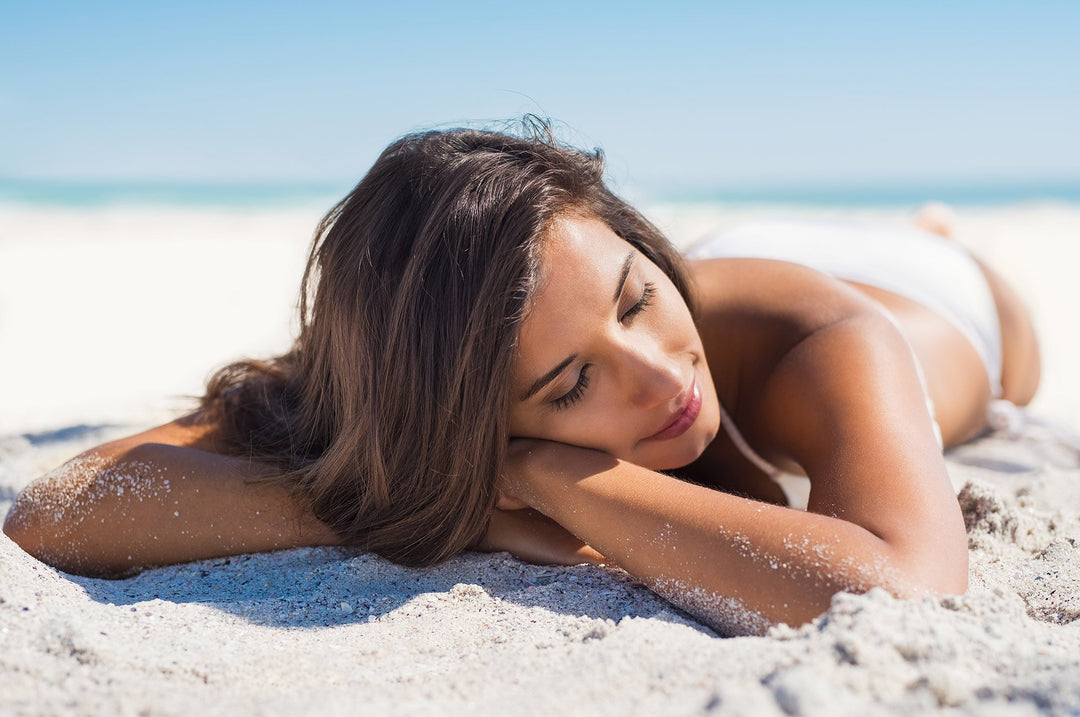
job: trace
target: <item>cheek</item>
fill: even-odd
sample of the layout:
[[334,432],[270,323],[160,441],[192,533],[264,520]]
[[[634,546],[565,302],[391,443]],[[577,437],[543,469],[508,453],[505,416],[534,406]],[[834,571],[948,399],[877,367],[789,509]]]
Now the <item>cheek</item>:
[[650,311],[645,312],[644,317],[648,323],[672,338],[683,337],[688,330],[696,334],[696,329],[694,321],[686,302],[671,281],[664,276],[663,287]]
[[563,413],[551,412],[535,407],[530,407],[515,411],[511,410],[511,418],[510,425],[511,437],[547,440],[566,442],[566,435],[571,431],[572,421],[566,420],[573,411]]
[[522,409],[512,409],[510,417],[510,431],[511,437],[536,437],[530,435],[530,423],[527,415]]
[[626,459],[627,427],[628,423],[625,416],[609,408],[608,404],[598,395],[594,395],[579,405],[563,411],[546,411],[542,409],[534,409],[528,412],[522,411],[517,417],[512,411],[511,420],[511,437],[529,438],[553,441],[602,451]]

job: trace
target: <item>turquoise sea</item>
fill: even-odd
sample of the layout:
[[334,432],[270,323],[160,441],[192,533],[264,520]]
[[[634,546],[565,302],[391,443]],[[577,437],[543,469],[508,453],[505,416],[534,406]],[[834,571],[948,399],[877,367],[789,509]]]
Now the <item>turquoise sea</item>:
[[[848,207],[909,207],[933,200],[959,206],[994,206],[1041,202],[1080,203],[1080,182],[1073,181],[955,183],[935,183],[761,186],[757,187],[697,187],[658,191],[639,190],[624,192],[638,202],[739,204],[771,204]],[[266,183],[187,182],[171,181],[68,181],[0,178],[0,204],[92,208],[118,205],[265,209],[304,206],[328,207],[351,189],[351,184],[342,182]]]
[[268,183],[149,181],[70,181],[0,178],[0,203],[75,208],[91,208],[117,205],[265,209],[315,205],[328,207],[347,193],[352,187],[345,183]]

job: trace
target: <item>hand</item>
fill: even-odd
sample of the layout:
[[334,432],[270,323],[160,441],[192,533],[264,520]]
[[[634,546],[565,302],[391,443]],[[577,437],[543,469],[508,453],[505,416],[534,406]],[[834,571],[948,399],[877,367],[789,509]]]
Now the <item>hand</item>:
[[599,472],[611,469],[619,462],[611,456],[601,451],[547,440],[527,438],[512,438],[509,443],[509,450],[498,485],[498,507],[507,510],[533,508],[559,521],[556,511],[567,507],[573,499],[573,487],[582,479]]
[[504,511],[515,511],[532,507],[530,503],[524,496],[532,494],[529,485],[530,473],[535,473],[530,465],[538,451],[546,447],[560,445],[552,442],[537,439],[519,438],[512,438],[509,443],[509,448],[504,466],[503,474],[500,478],[498,488],[497,508]]
[[576,565],[585,562],[597,564],[605,562],[604,557],[552,520],[532,509],[506,510],[497,508],[493,513],[487,532],[473,548],[486,552],[505,551],[524,561],[539,564]]
[[534,563],[571,565],[586,562],[599,564],[608,562],[601,554],[568,531],[555,520],[542,513],[545,495],[560,481],[579,473],[575,468],[584,456],[607,464],[613,459],[597,451],[545,440],[515,438],[510,441],[507,459],[499,482],[497,506],[486,534],[474,548],[486,551],[506,551],[521,559]]

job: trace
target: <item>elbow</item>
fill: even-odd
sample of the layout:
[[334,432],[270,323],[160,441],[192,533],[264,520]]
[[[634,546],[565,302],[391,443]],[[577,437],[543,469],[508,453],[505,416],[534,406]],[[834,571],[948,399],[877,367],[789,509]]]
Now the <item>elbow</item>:
[[922,543],[905,556],[903,564],[907,569],[916,588],[921,594],[937,597],[958,596],[967,592],[969,585],[969,558],[968,537],[962,521],[957,521],[941,533],[940,539],[931,542],[932,548],[928,549],[926,543]]
[[29,546],[35,542],[37,526],[31,523],[30,516],[26,515],[25,511],[20,510],[20,506],[17,502],[6,515],[2,529],[4,534],[26,552],[30,552]]
[[123,561],[118,558],[128,557],[121,535],[116,532],[118,507],[115,492],[107,489],[108,472],[119,456],[129,457],[135,450],[119,443],[93,449],[28,484],[16,498],[3,523],[3,532],[26,553],[40,561],[66,573],[90,577],[125,577],[138,567],[129,560]]
[[793,622],[788,615],[783,620],[793,625],[808,622],[827,611],[836,595],[841,593],[864,594],[880,590],[899,600],[920,600],[926,598],[938,599],[963,595],[969,587],[966,555],[962,564],[955,564],[944,570],[920,570],[906,569],[894,562],[883,568],[874,569],[870,575],[865,568],[859,577],[831,585],[827,595],[817,608],[799,616]]
[[4,534],[26,552],[36,557],[41,553],[47,537],[46,531],[43,530],[41,516],[27,505],[21,494],[6,516],[2,527]]
[[966,544],[951,556],[931,555],[902,556],[893,561],[893,566],[878,581],[871,581],[869,588],[880,587],[899,599],[915,599],[928,596],[937,598],[962,595],[967,591],[969,583],[968,554]]
[[927,587],[928,592],[940,597],[951,596],[958,596],[966,593],[969,586],[969,574],[967,556],[966,551],[962,565],[957,565]]
[[13,508],[4,521],[3,528],[4,534],[29,555],[39,561],[68,574],[88,577],[105,578],[119,578],[132,576],[133,571],[131,566],[120,567],[85,559],[75,545],[52,530],[34,515],[25,511],[17,511]]
[[26,497],[25,491],[19,497],[6,516],[2,528],[5,535],[24,551],[35,558],[58,567],[54,561],[49,559],[55,552],[55,533],[49,530],[40,512]]
[[863,575],[866,580],[866,589],[881,588],[900,599],[916,599],[926,597],[940,598],[965,594],[969,586],[969,553],[967,533],[958,509],[952,519],[929,522],[920,530],[912,530],[889,540],[879,539],[878,547],[871,552],[872,559],[864,561]]
[[939,598],[964,595],[968,588],[968,579],[966,571],[952,575],[930,578],[926,576],[906,573],[892,579],[869,585],[869,589],[881,588],[896,598],[904,600],[912,600],[926,597]]
[[858,559],[848,562],[849,570],[832,568],[829,572],[833,578],[826,583],[833,593],[846,592],[858,594],[881,590],[900,600],[916,600],[924,598],[940,598],[963,595],[969,587],[969,556],[965,532],[961,530],[958,535],[946,535],[940,541],[908,540],[890,544],[877,538],[870,548],[860,553]]
[[56,518],[48,509],[48,505],[37,499],[32,486],[20,494],[5,518],[2,529],[5,535],[31,557],[66,573],[90,577],[115,578],[131,574],[131,566],[122,567],[106,564],[99,560],[88,559],[86,551],[81,549],[81,543],[77,533],[73,534],[70,526]]
[[967,561],[965,559],[962,566],[955,566],[951,569],[938,574],[930,575],[915,575],[911,577],[908,589],[896,596],[900,597],[911,598],[929,595],[935,597],[959,596],[966,593],[969,585]]

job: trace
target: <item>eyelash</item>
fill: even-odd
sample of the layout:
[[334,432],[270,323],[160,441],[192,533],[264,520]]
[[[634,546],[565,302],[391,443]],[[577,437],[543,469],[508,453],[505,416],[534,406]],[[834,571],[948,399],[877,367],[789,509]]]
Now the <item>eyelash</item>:
[[[588,371],[591,365],[587,364],[582,367],[576,384],[567,393],[552,401],[553,407],[557,410],[562,410],[570,407],[579,401],[582,397],[589,384],[589,378]],[[655,292],[655,286],[653,282],[646,282],[640,299],[620,317],[620,322],[627,322],[651,305]]]
[[552,402],[553,406],[556,410],[562,410],[571,406],[581,399],[589,384],[589,379],[588,372],[590,365],[586,363],[582,368],[575,386],[565,394]]
[[619,321],[628,321],[651,305],[655,292],[655,284],[652,282],[645,282],[641,298],[622,315]]

